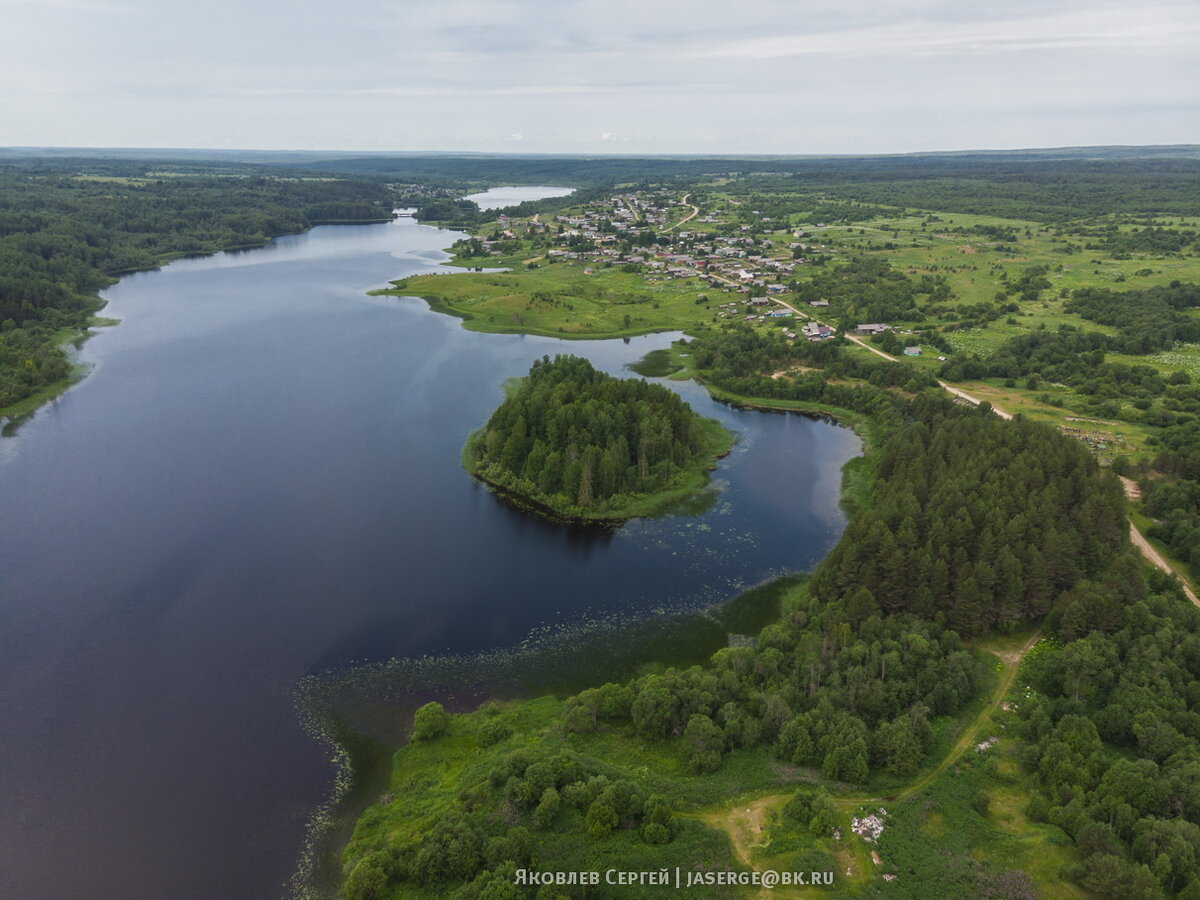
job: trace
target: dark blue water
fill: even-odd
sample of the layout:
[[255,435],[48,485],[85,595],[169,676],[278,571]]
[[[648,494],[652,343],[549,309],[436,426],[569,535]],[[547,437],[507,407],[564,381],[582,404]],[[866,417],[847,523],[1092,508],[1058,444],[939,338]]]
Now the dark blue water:
[[108,314],[124,320],[84,346],[93,373],[0,445],[0,896],[18,898],[266,898],[279,896],[294,866],[308,814],[327,794],[333,769],[326,751],[300,730],[291,691],[304,674],[355,661],[448,651],[469,652],[514,644],[535,627],[617,612],[706,605],[780,570],[808,568],[832,546],[844,523],[836,504],[840,466],[860,448],[851,432],[805,418],[729,410],[689,383],[674,385],[702,414],[717,416],[741,434],[741,443],[715,474],[723,492],[707,514],[632,524],[610,536],[582,537],[515,513],[469,479],[458,465],[462,441],[502,399],[502,383],[543,354],[570,350],[613,372],[672,339],[667,335],[600,343],[472,333],[414,299],[366,297],[365,290],[436,265],[455,235],[403,220],[385,225],[318,228],[259,250],[177,262],[163,270],[130,276],[107,292]]

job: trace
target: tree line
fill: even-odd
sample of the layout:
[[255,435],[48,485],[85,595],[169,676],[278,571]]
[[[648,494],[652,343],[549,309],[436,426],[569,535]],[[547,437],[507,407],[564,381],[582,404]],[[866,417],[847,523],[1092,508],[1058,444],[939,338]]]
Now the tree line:
[[1085,319],[1116,328],[1118,333],[1107,338],[1107,348],[1123,353],[1142,355],[1170,348],[1177,342],[1200,342],[1200,320],[1183,312],[1200,306],[1200,284],[1182,283],[1177,280],[1166,286],[1119,292],[1101,288],[1077,288],[1066,305],[1067,311],[1076,312]]
[[943,275],[926,275],[916,280],[892,267],[886,259],[872,256],[853,258],[841,266],[817,268],[808,282],[797,282],[792,285],[799,303],[821,300],[829,301],[831,312],[846,326],[867,322],[922,321],[925,317],[918,304],[919,295],[924,294],[929,303],[947,302],[953,296]]
[[160,264],[174,256],[261,244],[275,235],[306,230],[316,222],[333,219],[363,221],[388,219],[391,207],[387,185],[379,182],[308,177],[283,169],[269,175],[254,167],[206,172],[164,172],[153,164],[89,163],[83,173],[62,162],[11,164],[0,167],[0,409],[68,376],[71,367],[58,343],[63,328],[79,329],[100,305],[94,293],[123,273]]
[[907,395],[938,387],[935,377],[904,363],[864,358],[845,351],[848,343],[841,337],[815,342],[788,339],[782,330],[768,332],[739,323],[725,329],[701,331],[688,345],[693,365],[701,382],[742,397],[812,402],[868,414],[882,427],[896,427],[907,413]]

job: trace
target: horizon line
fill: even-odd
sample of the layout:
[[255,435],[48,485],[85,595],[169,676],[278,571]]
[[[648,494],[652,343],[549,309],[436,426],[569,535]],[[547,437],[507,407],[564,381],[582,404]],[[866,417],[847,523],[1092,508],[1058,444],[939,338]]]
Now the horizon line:
[[0,154],[33,154],[50,152],[137,153],[285,154],[290,153],[315,156],[432,157],[622,158],[626,159],[685,158],[712,159],[842,159],[982,154],[1003,154],[1074,152],[1093,150],[1171,151],[1200,151],[1200,143],[1172,143],[1168,144],[1121,144],[1065,145],[1045,147],[979,147],[956,149],[928,149],[904,151],[801,153],[775,152],[767,153],[719,152],[645,152],[473,150],[373,150],[290,148],[132,146],[48,145],[18,145],[0,146]]

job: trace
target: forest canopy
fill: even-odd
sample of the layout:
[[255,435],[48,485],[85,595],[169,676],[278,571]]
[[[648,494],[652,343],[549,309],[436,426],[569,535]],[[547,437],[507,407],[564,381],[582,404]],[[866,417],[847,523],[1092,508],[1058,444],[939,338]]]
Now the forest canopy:
[[472,435],[463,454],[466,465],[476,476],[569,517],[620,517],[649,496],[698,487],[717,456],[729,450],[733,437],[714,421],[700,418],[675,392],[640,379],[618,379],[595,369],[586,359],[565,355],[535,361],[529,374],[480,431]]

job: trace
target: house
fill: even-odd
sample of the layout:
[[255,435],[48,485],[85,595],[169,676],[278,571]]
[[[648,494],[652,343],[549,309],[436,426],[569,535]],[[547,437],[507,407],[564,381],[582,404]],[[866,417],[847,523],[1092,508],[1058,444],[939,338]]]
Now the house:
[[911,357],[920,356],[922,351],[920,346],[908,346],[904,348],[904,355]]
[[824,308],[830,305],[827,300],[818,300],[814,301],[809,302],[810,307],[817,308]]
[[820,341],[829,338],[833,336],[833,329],[826,325],[814,322],[809,322],[802,326],[801,330],[808,340],[812,342]]
[[880,334],[890,329],[890,326],[880,323],[860,324],[855,330],[857,334],[864,335],[873,335]]

